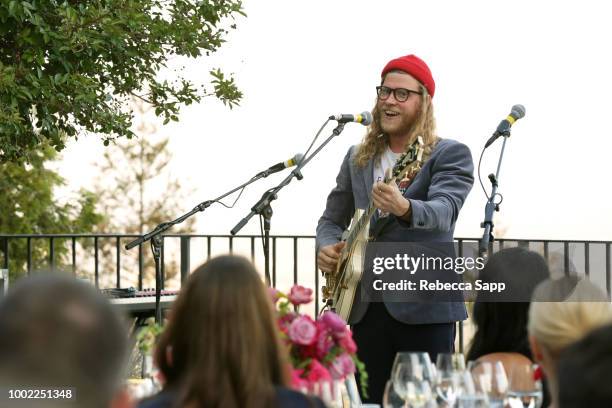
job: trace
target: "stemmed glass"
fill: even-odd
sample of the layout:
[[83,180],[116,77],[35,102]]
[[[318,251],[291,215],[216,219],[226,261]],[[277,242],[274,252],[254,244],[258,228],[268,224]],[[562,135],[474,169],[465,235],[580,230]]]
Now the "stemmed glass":
[[470,362],[467,370],[471,372],[476,388],[481,390],[488,396],[489,402],[489,406],[493,408],[502,408],[505,406],[508,389],[508,379],[503,365],[500,361],[490,362]]
[[460,391],[458,380],[459,380],[458,375],[464,371],[465,371],[465,361],[463,355],[458,353],[440,353],[437,358],[436,365],[437,376],[436,381],[436,391],[437,399],[441,402],[443,406],[452,407],[454,406]]
[[395,375],[393,379],[397,393],[405,400],[408,407],[421,407],[431,400],[432,396],[430,384],[424,377],[424,368],[419,362],[412,359],[411,363],[406,361],[398,364],[396,368]]
[[487,408],[490,406],[488,397],[485,390],[481,386],[484,384],[475,382],[474,378],[469,370],[467,370],[456,373],[454,377],[455,378],[457,394],[456,407],[461,408]]
[[543,397],[541,382],[535,378],[535,368],[531,365],[520,365],[512,368],[510,376],[508,395],[508,406],[511,408],[541,408]]
[[415,372],[422,380],[426,380],[432,383],[434,382],[436,377],[435,372],[435,366],[431,362],[428,352],[397,352],[392,369],[392,378],[394,378],[398,365],[402,363],[407,363],[415,367],[420,367],[420,372]]
[[389,380],[386,384],[384,393],[383,398],[383,408],[405,408],[405,398],[399,395],[394,384],[394,380]]

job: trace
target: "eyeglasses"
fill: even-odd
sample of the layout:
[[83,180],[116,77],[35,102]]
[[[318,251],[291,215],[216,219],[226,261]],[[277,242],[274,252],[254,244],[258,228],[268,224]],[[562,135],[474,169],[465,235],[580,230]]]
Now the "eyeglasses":
[[379,100],[387,100],[392,93],[393,93],[395,99],[399,102],[405,102],[409,97],[411,93],[422,95],[422,92],[407,89],[403,88],[391,88],[384,86],[377,86],[376,89]]

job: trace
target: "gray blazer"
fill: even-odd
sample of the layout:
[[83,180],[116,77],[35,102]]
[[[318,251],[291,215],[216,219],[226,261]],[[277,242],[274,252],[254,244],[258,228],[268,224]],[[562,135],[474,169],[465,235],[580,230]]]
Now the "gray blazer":
[[[383,230],[377,241],[390,242],[452,242],[455,224],[462,206],[473,185],[473,163],[470,150],[466,145],[450,139],[441,139],[436,145],[430,157],[403,195],[411,202],[412,218],[408,223],[390,214],[393,218]],[[352,146],[345,156],[336,180],[336,185],[327,198],[326,208],[318,223],[316,238],[316,249],[340,241],[343,231],[347,229],[356,208],[364,209],[369,205],[373,179],[373,159],[363,168],[355,166],[354,157],[358,146]],[[385,302],[386,307],[391,316],[404,323],[413,324],[443,323],[463,320],[468,317],[463,302],[427,303]],[[354,324],[360,321],[367,311],[368,303],[361,300],[359,288],[348,323]]]

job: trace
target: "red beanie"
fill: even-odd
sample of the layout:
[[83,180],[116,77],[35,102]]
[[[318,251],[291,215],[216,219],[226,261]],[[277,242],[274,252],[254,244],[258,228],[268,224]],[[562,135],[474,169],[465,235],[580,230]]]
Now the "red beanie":
[[384,77],[390,70],[400,70],[409,74],[419,81],[427,90],[430,96],[433,97],[435,90],[435,83],[430,70],[426,63],[415,55],[412,54],[404,56],[392,60],[388,62],[382,71],[381,76]]

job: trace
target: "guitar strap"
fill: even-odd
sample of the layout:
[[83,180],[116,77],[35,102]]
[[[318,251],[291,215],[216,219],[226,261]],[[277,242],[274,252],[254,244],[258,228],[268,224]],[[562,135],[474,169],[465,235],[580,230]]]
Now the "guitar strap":
[[[425,154],[424,144],[422,136],[418,136],[416,141],[409,147],[407,151],[414,150],[416,151],[413,161],[409,163],[401,174],[402,178],[395,181],[397,184],[399,189],[403,192],[408,188],[422,168],[422,166],[429,158],[429,154]],[[374,223],[370,229],[369,241],[374,241],[379,237],[386,227],[394,221],[394,219],[391,215],[381,218],[377,216],[373,217],[375,219]]]

